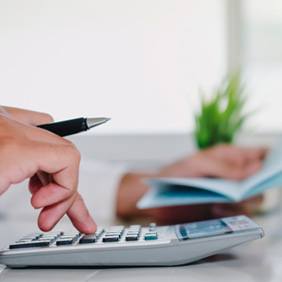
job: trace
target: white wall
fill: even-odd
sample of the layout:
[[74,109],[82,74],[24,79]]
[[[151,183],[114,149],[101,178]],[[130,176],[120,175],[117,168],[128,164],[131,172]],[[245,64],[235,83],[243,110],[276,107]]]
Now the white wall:
[[281,114],[282,100],[282,82],[281,84],[282,73],[282,4],[281,0],[270,0],[266,1],[248,0],[244,0],[243,3],[244,28],[243,33],[244,62],[249,91],[251,95],[253,109],[257,109],[257,113],[254,117],[253,122],[254,128],[258,131],[281,131],[282,127],[282,118]]
[[30,108],[50,112],[58,119],[83,115],[94,116],[103,115],[113,117],[112,123],[97,132],[127,132],[131,133],[148,132],[183,132],[192,128],[192,111],[197,99],[198,86],[208,88],[219,80],[224,73],[226,52],[225,48],[224,5],[223,0],[84,0],[0,0],[0,103]]

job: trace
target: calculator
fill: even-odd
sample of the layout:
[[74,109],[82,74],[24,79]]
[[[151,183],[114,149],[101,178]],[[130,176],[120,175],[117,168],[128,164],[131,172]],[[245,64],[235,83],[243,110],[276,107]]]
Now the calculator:
[[11,268],[34,267],[94,267],[139,266],[169,266],[187,264],[224,251],[228,249],[264,236],[263,229],[246,216],[237,216],[183,224],[164,226],[158,226],[152,223],[147,226],[133,225],[127,227],[119,225],[106,228],[100,228],[93,234],[87,235],[79,233],[71,234],[60,232],[42,233],[36,232],[24,236],[4,249],[0,251],[0,264],[4,264]]

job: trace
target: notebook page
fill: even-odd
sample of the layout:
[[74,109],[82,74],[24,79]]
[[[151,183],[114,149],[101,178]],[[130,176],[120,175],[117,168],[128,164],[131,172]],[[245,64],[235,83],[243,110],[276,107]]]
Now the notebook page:
[[240,199],[241,195],[240,189],[241,182],[224,180],[220,179],[206,178],[161,178],[157,179],[152,179],[148,181],[149,185],[153,188],[161,188],[162,185],[169,186],[167,185],[176,186],[182,186],[183,188],[188,190],[190,187],[194,189],[205,190],[219,194],[236,201],[236,200]]
[[264,162],[263,167],[260,172],[251,177],[244,181],[242,191],[243,195],[245,195],[252,192],[251,191],[251,190],[257,188],[255,187],[270,180],[275,176],[281,172],[282,172],[282,144],[281,139],[273,148],[268,155],[265,161]]

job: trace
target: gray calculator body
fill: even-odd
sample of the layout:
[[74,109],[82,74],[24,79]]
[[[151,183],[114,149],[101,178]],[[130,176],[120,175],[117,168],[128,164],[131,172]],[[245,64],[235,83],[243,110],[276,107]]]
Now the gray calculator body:
[[[140,228],[137,224],[128,228],[120,226],[103,229],[92,236],[80,234],[74,236],[72,242],[67,244],[67,238],[72,237],[62,233],[54,234],[33,235],[36,239],[26,236],[0,252],[0,263],[12,267],[27,267],[31,266],[44,267],[63,267],[70,266],[81,267],[124,266],[167,266],[187,264],[224,251],[228,249],[253,240],[264,237],[263,229],[247,217],[243,216],[238,216],[213,220],[169,226],[159,226],[152,225]],[[49,245],[40,246],[40,242],[46,242],[51,239]],[[92,238],[96,239],[91,241]]]

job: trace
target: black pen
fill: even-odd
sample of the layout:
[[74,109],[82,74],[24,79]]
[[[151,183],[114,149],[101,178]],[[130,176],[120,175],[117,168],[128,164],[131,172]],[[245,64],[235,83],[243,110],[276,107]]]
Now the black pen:
[[85,131],[105,123],[111,119],[107,118],[101,117],[103,118],[79,118],[68,120],[57,122],[46,124],[39,125],[38,127],[49,131],[62,137],[71,135]]

